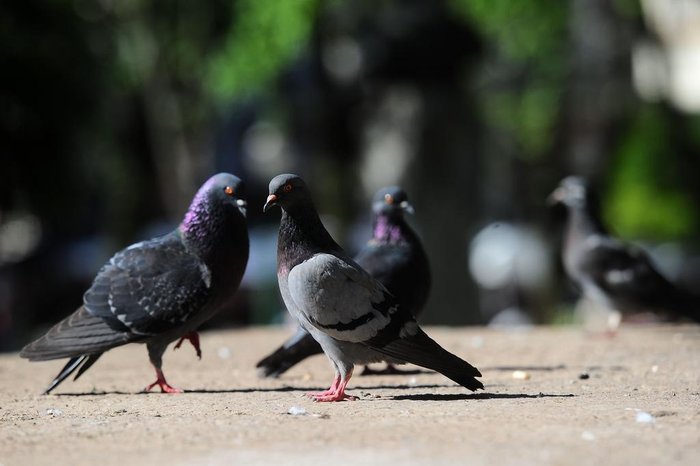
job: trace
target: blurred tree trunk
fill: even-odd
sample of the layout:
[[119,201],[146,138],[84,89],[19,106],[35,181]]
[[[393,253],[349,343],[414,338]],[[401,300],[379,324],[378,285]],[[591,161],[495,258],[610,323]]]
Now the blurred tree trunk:
[[425,247],[429,254],[433,281],[430,297],[425,310],[421,317],[422,322],[448,325],[481,323],[475,285],[468,274],[467,257],[468,242],[474,231],[477,213],[477,191],[479,172],[477,153],[477,122],[458,84],[448,86],[429,88],[424,91],[424,108],[422,137],[415,163],[410,170],[410,186],[420,187],[409,190],[419,194],[415,199],[417,223],[426,227],[421,230]]
[[616,128],[625,107],[633,97],[631,88],[629,52],[631,48],[631,36],[628,29],[630,21],[622,21],[611,2],[607,0],[573,0],[569,12],[571,49],[568,93],[565,104],[566,125],[564,130],[566,162],[565,171],[592,177],[606,172],[615,140]]

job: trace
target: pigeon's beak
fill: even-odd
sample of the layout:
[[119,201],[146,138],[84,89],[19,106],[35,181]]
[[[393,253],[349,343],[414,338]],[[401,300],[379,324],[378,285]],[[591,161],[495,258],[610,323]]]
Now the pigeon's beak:
[[246,217],[246,213],[247,213],[246,209],[247,207],[247,203],[245,200],[241,199],[237,199],[236,202],[237,207],[244,217]]
[[413,215],[414,213],[414,209],[412,205],[407,201],[402,201],[399,205],[402,210],[407,213]]
[[559,187],[553,191],[547,198],[547,203],[552,206],[557,204],[563,201],[565,197],[565,191],[563,187]]
[[277,205],[277,197],[275,194],[271,194],[267,197],[265,205],[263,207],[263,212],[268,212],[266,211],[270,209],[269,208],[274,206]]

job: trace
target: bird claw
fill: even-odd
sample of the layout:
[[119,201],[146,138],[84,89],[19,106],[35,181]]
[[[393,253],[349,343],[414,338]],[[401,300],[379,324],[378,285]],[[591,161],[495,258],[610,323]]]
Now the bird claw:
[[183,390],[172,386],[168,384],[161,369],[156,367],[157,380],[151,384],[144,388],[144,392],[148,392],[157,385],[160,387],[162,393],[183,393]]
[[345,393],[345,388],[349,379],[349,376],[344,380],[337,376],[332,385],[328,390],[321,392],[310,392],[305,394],[315,402],[332,402],[348,400],[349,401],[357,401],[359,398]]
[[144,388],[143,392],[149,392],[154,386],[158,385],[160,388],[162,393],[169,393],[173,394],[184,393],[182,389],[172,386],[163,380],[163,381],[158,380]]
[[199,336],[197,332],[189,332],[180,338],[178,342],[174,346],[173,350],[179,349],[182,344],[184,340],[189,340],[192,345],[195,349],[197,357],[201,360],[202,354],[199,340]]
[[326,395],[318,394],[309,394],[311,399],[315,402],[325,402],[350,401],[355,401],[359,399],[358,397],[352,395],[346,394],[343,392],[339,392],[337,393],[331,393]]

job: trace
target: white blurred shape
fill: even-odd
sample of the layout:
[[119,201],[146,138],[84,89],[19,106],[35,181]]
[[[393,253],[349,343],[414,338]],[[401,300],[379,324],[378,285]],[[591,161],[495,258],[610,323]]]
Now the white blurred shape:
[[538,289],[548,281],[551,272],[545,244],[540,234],[528,227],[502,223],[496,223],[487,226],[476,235],[470,244],[469,269],[476,282],[482,287],[488,289],[497,289],[516,284],[526,289]]
[[280,173],[286,172],[290,168],[287,161],[290,157],[284,157],[287,153],[287,142],[284,135],[278,126],[268,122],[258,122],[250,127],[246,132],[243,139],[243,144],[244,154],[243,163],[248,171],[260,178],[265,179],[269,178]]
[[[700,80],[696,77],[700,76],[700,3],[696,0],[642,0],[641,5],[647,23],[660,39],[665,56],[659,57],[644,51],[639,52],[635,50],[633,57],[633,75],[636,87],[641,96],[645,98],[664,95],[680,110],[690,113],[700,113]],[[666,79],[655,79],[665,75]],[[666,71],[659,71],[662,66]]]
[[665,97],[669,79],[668,73],[668,69],[663,50],[655,44],[645,42],[641,42],[633,47],[632,54],[632,77],[635,88],[641,97],[646,100],[652,102],[656,102]]
[[42,235],[41,223],[37,217],[27,212],[16,212],[10,214],[3,218],[0,224],[0,264],[21,261],[33,252],[40,243]]
[[383,95],[375,111],[363,131],[362,165],[360,171],[361,177],[367,197],[371,197],[379,188],[389,185],[398,184],[403,176],[409,164],[413,160],[418,144],[418,134],[416,130],[419,118],[422,114],[422,102],[420,94],[412,87],[406,86],[395,86]]
[[355,40],[349,37],[340,37],[330,42],[322,51],[322,63],[331,76],[337,81],[341,83],[348,83],[358,78],[363,66],[363,54],[361,49]]

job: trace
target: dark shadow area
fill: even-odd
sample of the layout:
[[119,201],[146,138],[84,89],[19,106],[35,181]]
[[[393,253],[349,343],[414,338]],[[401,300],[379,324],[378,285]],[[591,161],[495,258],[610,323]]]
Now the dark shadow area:
[[577,396],[573,394],[546,394],[542,393],[536,394],[509,394],[487,393],[466,393],[462,394],[426,394],[404,395],[400,395],[389,398],[395,400],[432,401],[446,401],[469,400],[511,399],[523,399],[546,398],[568,398]]
[[[303,392],[324,390],[328,387],[324,386],[304,387],[287,386],[270,388],[251,388],[229,389],[185,389],[183,394],[197,393],[202,394],[235,393],[274,392],[285,392],[298,391]],[[64,396],[68,397],[91,396],[114,395],[136,395],[161,394],[161,392],[155,391],[148,392],[140,391],[136,392],[118,391],[94,391],[81,393],[74,392],[60,393],[54,393],[53,396]],[[349,391],[364,390],[397,389],[395,390],[418,389],[425,389],[445,387],[450,385],[428,384],[422,385],[387,385],[359,386],[350,388]]]
[[483,371],[533,371],[552,371],[563,370],[567,369],[567,365],[561,364],[560,365],[550,366],[504,366],[486,367],[480,369]]
[[358,375],[362,377],[371,376],[403,376],[408,375],[427,374],[434,373],[434,371],[427,370],[418,368],[414,369],[402,369],[394,368],[390,370],[382,369],[378,370],[370,369],[368,372],[367,367]]

